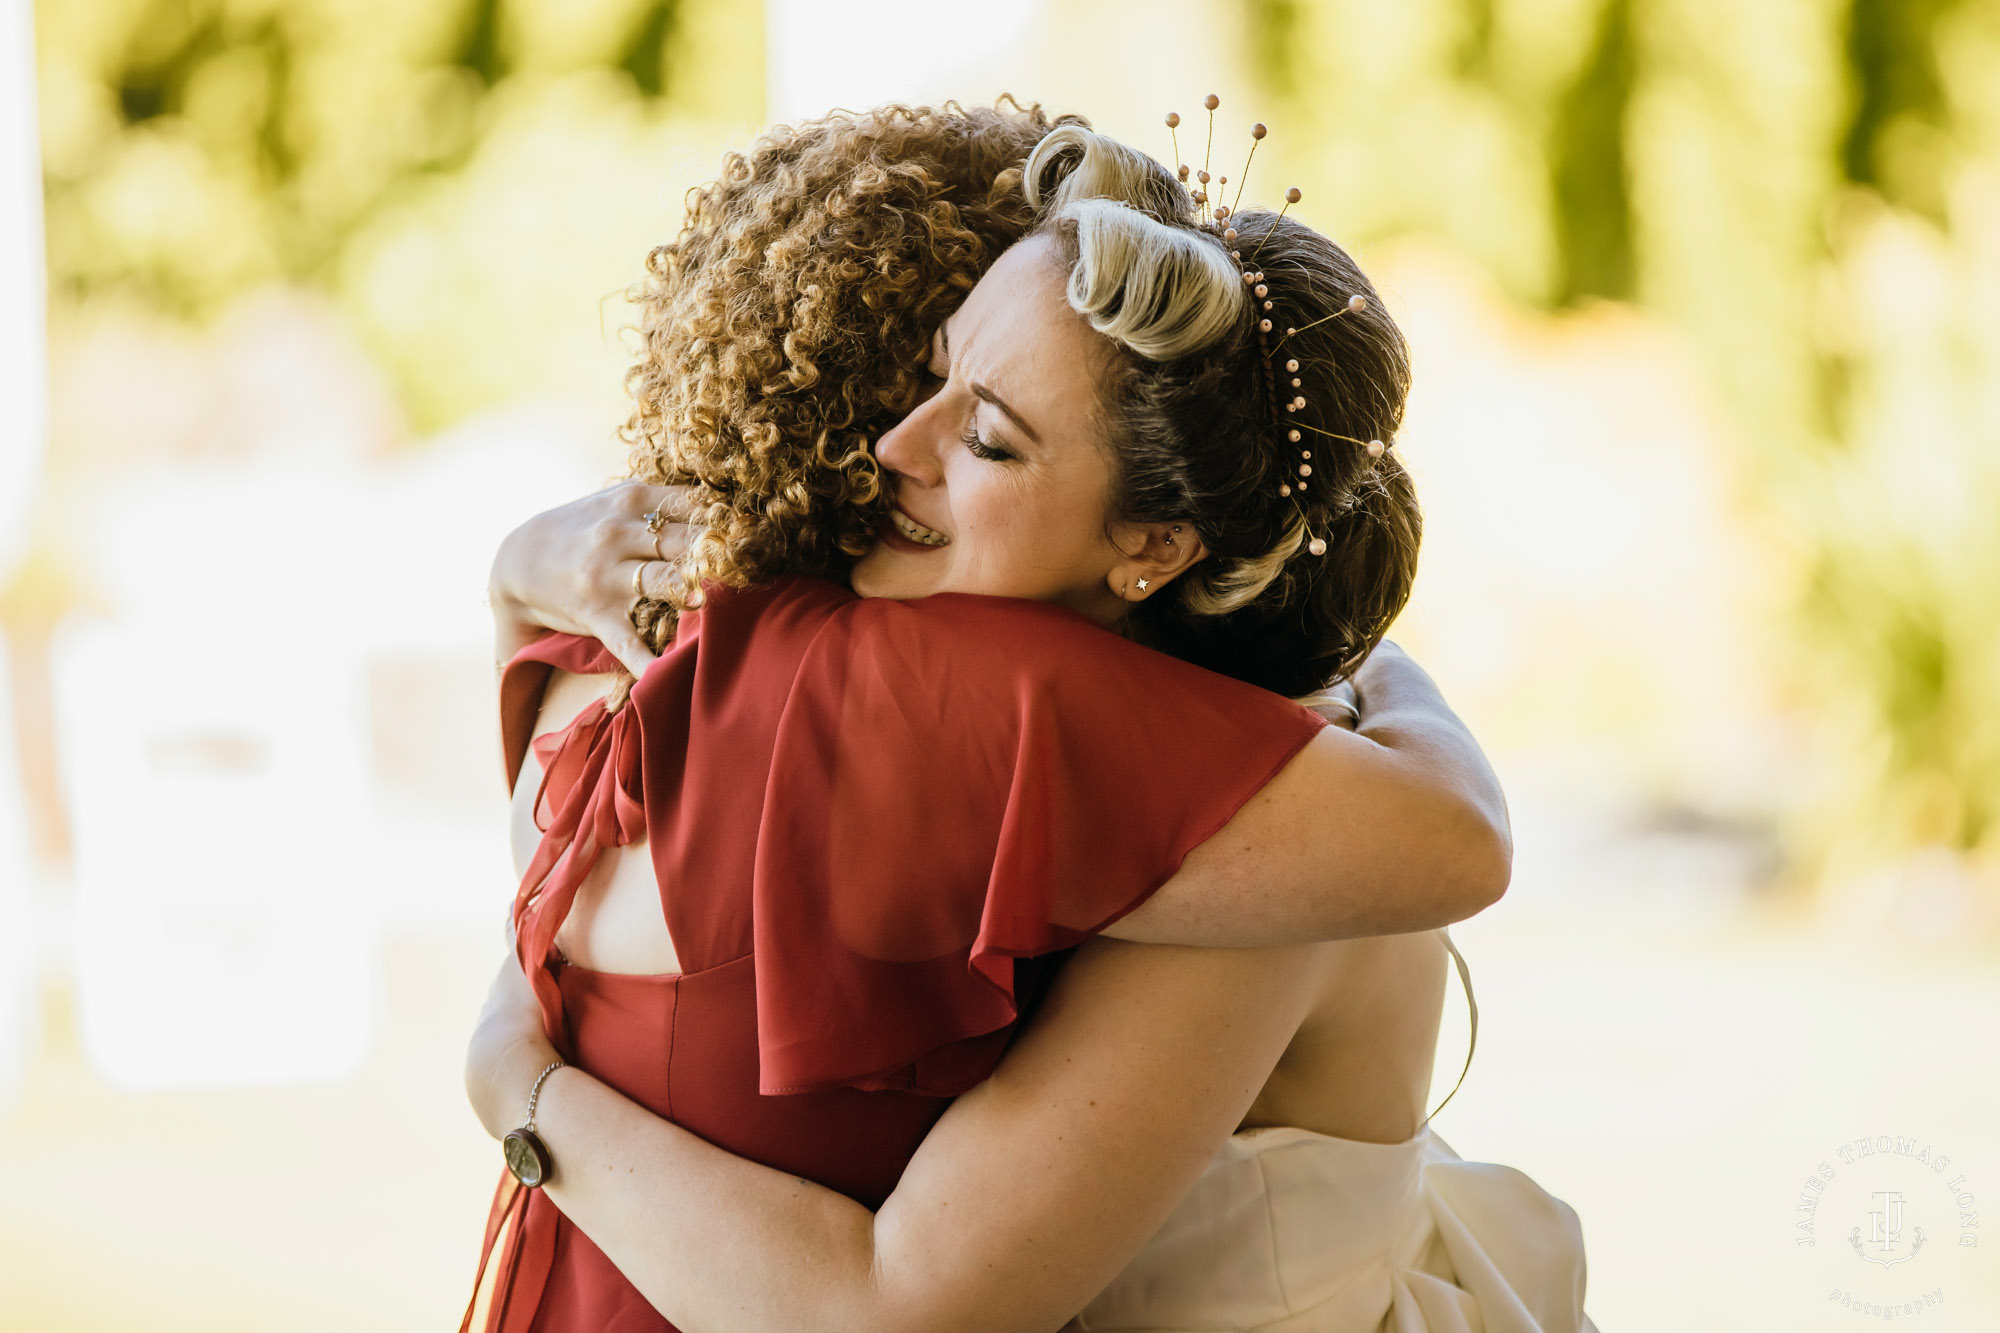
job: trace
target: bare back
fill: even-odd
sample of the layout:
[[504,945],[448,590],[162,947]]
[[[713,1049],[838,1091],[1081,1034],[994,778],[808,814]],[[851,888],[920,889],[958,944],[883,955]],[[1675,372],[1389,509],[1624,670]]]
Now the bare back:
[[[680,970],[678,954],[667,928],[654,868],[645,842],[605,848],[583,884],[555,937],[561,956],[576,967],[602,972],[638,975],[673,974]],[[606,695],[614,679],[608,675],[582,676],[554,670],[543,697],[533,734],[538,736],[567,727],[578,714]],[[534,804],[544,773],[530,746],[517,778],[510,817],[510,836],[517,874],[524,874],[541,835],[534,822]]]
[[1418,1130],[1424,1118],[1446,985],[1447,954],[1438,931],[1334,941],[1320,946],[1319,994],[1239,1127],[1292,1126],[1335,1137],[1382,1143],[1402,1142]]

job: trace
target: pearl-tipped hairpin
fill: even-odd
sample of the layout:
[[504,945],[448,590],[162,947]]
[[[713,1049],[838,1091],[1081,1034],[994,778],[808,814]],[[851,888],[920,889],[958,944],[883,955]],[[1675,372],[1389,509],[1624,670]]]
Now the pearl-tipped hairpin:
[[1284,194],[1285,202],[1278,215],[1274,217],[1270,226],[1259,240],[1257,249],[1252,251],[1253,260],[1275,231],[1279,223],[1288,211],[1291,205],[1300,202],[1303,193],[1296,187],[1289,187]]
[[[1247,261],[1238,246],[1240,234],[1232,224],[1257,149],[1269,131],[1261,122],[1251,127],[1252,142],[1234,199],[1226,206],[1220,201],[1227,177],[1209,175],[1214,115],[1220,99],[1212,93],[1203,100],[1210,118],[1202,167],[1197,171],[1182,163],[1176,175],[1190,190],[1191,198],[1212,218],[1232,259],[1241,266],[1241,279],[1252,301],[1262,364],[1274,419],[1285,426],[1286,441],[1300,446],[1305,431],[1361,446],[1370,459],[1380,459],[1388,446],[1381,439],[1365,441],[1313,426],[1297,419],[1310,405],[1302,391],[1301,362],[1290,356],[1282,363],[1288,393],[1282,393],[1272,358],[1277,346],[1304,330],[1290,326],[1273,342],[1275,299],[1265,273],[1253,263],[1292,205],[1303,199],[1298,187],[1286,189],[1283,207],[1262,235]],[[1301,448],[1298,461],[1278,486],[1278,496],[1291,502],[1305,529],[1307,552],[1323,557],[1329,543],[1312,532],[1311,524],[1297,497],[1307,493],[1314,473],[1311,449]],[[1308,329],[1344,315],[1365,310],[1368,299],[1357,292],[1338,310],[1303,327]],[[1177,131],[1180,117],[1170,112],[1166,122],[1170,132]],[[1215,187],[1216,205],[1208,210],[1210,184]],[[1179,157],[1176,132],[1175,157]]]
[[1281,343],[1303,331],[1350,313],[1358,313],[1367,308],[1367,297],[1357,293],[1351,295],[1342,308],[1301,328],[1288,327],[1279,341]]
[[1380,438],[1364,441],[1354,437],[1304,424],[1303,429],[1317,434],[1351,443],[1362,448],[1372,460],[1382,458],[1389,445]]
[[1252,145],[1246,160],[1244,170],[1239,178],[1237,194],[1229,208],[1234,212],[1241,199],[1242,192],[1247,182],[1247,177],[1257,148],[1268,132],[1265,125],[1259,121],[1251,127]]
[[1202,180],[1206,183],[1208,178],[1206,174],[1210,159],[1213,137],[1214,112],[1219,106],[1219,97],[1211,92],[1204,99],[1204,106],[1208,113],[1208,126],[1204,152]]

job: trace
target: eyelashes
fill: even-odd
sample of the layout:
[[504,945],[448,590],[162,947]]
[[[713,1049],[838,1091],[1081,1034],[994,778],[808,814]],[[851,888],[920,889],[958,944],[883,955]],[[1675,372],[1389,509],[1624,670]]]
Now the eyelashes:
[[973,424],[969,422],[960,436],[961,441],[973,456],[989,462],[1011,461],[1016,457],[1012,452],[992,444],[981,438]]

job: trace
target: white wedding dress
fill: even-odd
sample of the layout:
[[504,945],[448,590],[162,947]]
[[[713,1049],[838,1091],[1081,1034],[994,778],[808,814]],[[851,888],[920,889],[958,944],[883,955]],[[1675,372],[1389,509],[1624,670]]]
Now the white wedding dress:
[[[1221,1333],[1596,1333],[1583,1310],[1585,1267],[1580,1223],[1575,1212],[1513,1167],[1462,1161],[1428,1125],[1399,1144],[1368,1144],[1281,1126],[1234,1134],[1140,1255],[1066,1327],[1063,1333]],[[1471,1002],[1470,977],[1462,957],[1446,940]],[[1476,1046],[1478,1013],[1472,1004],[1472,1037]]]

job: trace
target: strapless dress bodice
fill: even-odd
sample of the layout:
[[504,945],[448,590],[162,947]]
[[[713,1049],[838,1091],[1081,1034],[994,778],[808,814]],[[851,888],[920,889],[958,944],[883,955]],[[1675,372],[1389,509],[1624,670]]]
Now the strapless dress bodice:
[[1581,1229],[1576,1213],[1512,1167],[1463,1160],[1430,1128],[1399,1144],[1361,1143],[1294,1128],[1266,1128],[1233,1135],[1142,1253],[1074,1319],[1064,1333],[1205,1333],[1224,1330],[1268,1333],[1581,1333],[1593,1329],[1583,1312],[1585,1276]]

